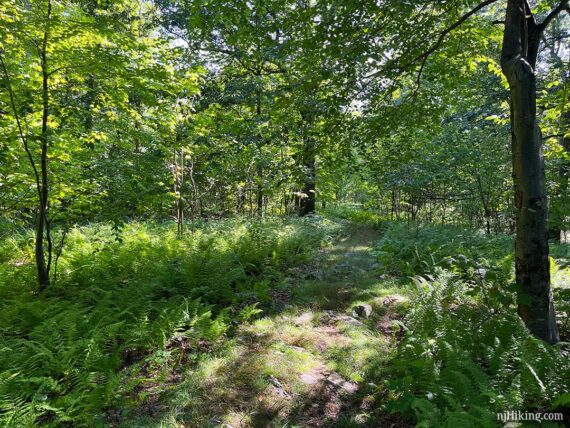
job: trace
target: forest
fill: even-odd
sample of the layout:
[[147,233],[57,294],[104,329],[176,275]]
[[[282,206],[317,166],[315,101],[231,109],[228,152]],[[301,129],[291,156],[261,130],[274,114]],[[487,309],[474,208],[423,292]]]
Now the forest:
[[565,427],[570,422],[570,0],[0,0],[0,427],[533,427]]

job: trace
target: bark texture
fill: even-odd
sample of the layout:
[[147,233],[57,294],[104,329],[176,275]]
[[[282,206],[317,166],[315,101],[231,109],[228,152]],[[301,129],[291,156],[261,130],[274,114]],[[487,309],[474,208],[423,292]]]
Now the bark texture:
[[305,173],[305,177],[302,191],[303,195],[300,200],[299,216],[305,216],[314,213],[316,209],[316,172],[315,167],[316,162],[314,152],[310,146],[306,151],[304,158],[305,158],[304,165]]
[[[39,205],[36,220],[35,255],[40,290],[46,289],[50,284],[50,271],[52,255],[52,244],[49,217],[48,218],[49,202],[48,156],[48,139],[49,99],[49,73],[47,67],[47,58],[49,35],[47,26],[43,39],[41,49],[42,91],[42,124],[40,138],[41,151],[40,168],[40,178],[38,186]],[[48,1],[46,18],[48,23],[51,19],[51,1]],[[47,252],[48,256],[46,262],[45,248],[47,240]]]
[[508,0],[506,15],[501,62],[502,70],[509,82],[511,105],[512,158],[516,219],[515,262],[517,283],[522,287],[523,295],[519,302],[518,309],[519,314],[533,334],[549,343],[557,343],[559,338],[550,283],[548,238],[547,237],[547,203],[541,131],[537,123],[535,67],[542,27],[536,23],[525,0]]

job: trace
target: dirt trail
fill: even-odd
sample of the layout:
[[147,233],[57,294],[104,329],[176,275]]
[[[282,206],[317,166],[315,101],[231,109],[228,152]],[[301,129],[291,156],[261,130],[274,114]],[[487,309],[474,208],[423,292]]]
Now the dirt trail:
[[371,227],[367,226],[351,225],[348,231],[348,237],[340,241],[334,246],[329,249],[323,250],[324,258],[324,263],[336,263],[338,257],[345,263],[366,271],[373,270],[376,265],[376,260],[372,252],[375,244],[380,238],[379,232]]
[[[323,249],[310,265],[297,270],[289,287],[290,294],[283,311],[244,328],[237,337],[246,344],[247,354],[257,353],[257,363],[262,365],[261,372],[269,379],[268,384],[252,401],[234,403],[232,411],[220,420],[232,427],[298,426],[302,427],[365,426],[372,422],[371,417],[379,424],[382,419],[388,427],[402,425],[385,415],[371,415],[380,388],[366,384],[367,371],[381,363],[391,345],[389,310],[385,310],[394,300],[386,297],[393,294],[392,284],[382,281],[373,252],[374,244],[380,238],[379,231],[367,226],[349,225],[345,238],[328,248]],[[358,316],[353,309],[360,306],[372,308],[370,316]]]
[[[374,243],[380,238],[378,231],[366,226],[349,225],[344,239],[321,251],[309,265],[293,270],[287,283],[275,292],[274,301],[279,301],[280,309],[273,314],[249,324],[241,325],[235,336],[217,356],[201,362],[175,390],[167,406],[187,415],[187,421],[181,426],[258,427],[406,426],[385,412],[382,406],[385,395],[384,387],[370,381],[386,363],[394,340],[391,331],[391,319],[398,316],[394,305],[402,302],[397,286],[382,276],[373,254]],[[166,418],[162,422],[170,427]],[[361,306],[361,313],[354,312]]]

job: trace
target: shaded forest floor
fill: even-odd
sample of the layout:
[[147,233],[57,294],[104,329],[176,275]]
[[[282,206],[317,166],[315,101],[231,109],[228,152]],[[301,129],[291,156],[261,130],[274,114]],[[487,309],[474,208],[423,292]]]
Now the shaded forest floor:
[[506,410],[561,411],[569,418],[570,338],[570,248],[567,244],[551,245],[551,276],[563,343],[551,348],[531,336],[516,313],[517,290],[513,288],[512,236],[491,236],[454,226],[424,225],[383,220],[370,211],[356,210],[304,218],[231,219],[201,224],[195,231],[178,237],[172,223],[129,223],[117,230],[103,223],[72,229],[60,262],[58,285],[37,294],[30,231],[0,233],[0,398],[0,426],[219,427],[400,427],[420,423],[424,426],[498,427],[497,414]]
[[[149,377],[137,390],[138,398],[145,397],[145,405],[133,411],[127,421],[121,418],[116,421],[121,426],[164,424],[168,425],[245,427],[286,426],[408,426],[396,416],[384,411],[382,387],[369,380],[382,378],[382,371],[392,355],[398,332],[393,332],[393,320],[400,319],[408,302],[400,286],[380,273],[373,251],[374,244],[379,238],[378,231],[369,226],[350,224],[345,236],[329,247],[322,249],[310,263],[292,269],[284,285],[271,291],[274,307],[274,313],[259,320],[239,326],[231,339],[209,357],[196,364],[186,364],[183,360],[178,366],[145,374]],[[185,347],[182,340],[174,343],[170,347]]]

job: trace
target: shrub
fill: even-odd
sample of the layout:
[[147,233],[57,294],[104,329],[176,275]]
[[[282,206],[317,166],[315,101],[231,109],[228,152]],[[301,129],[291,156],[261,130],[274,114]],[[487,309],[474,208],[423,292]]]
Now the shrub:
[[[569,385],[570,365],[559,349],[546,345],[531,335],[518,316],[515,307],[518,289],[514,284],[513,242],[510,236],[491,237],[449,226],[419,226],[397,223],[382,223],[384,234],[376,248],[379,263],[386,273],[410,276],[415,285],[410,304],[410,309],[404,321],[405,334],[398,346],[391,373],[390,390],[393,398],[391,408],[415,419],[420,427],[450,426],[497,426],[496,413],[506,410],[539,410],[552,409],[556,400],[562,402]],[[552,259],[551,274],[558,313],[564,320],[569,306],[566,278],[569,272]],[[564,254],[565,249],[555,248],[554,255]],[[562,322],[563,335],[567,329]]]
[[359,224],[366,224],[374,226],[378,226],[382,220],[382,216],[376,211],[372,209],[364,209],[356,204],[355,206],[349,205],[340,205],[342,206],[325,209],[325,212],[329,217],[342,219]]

